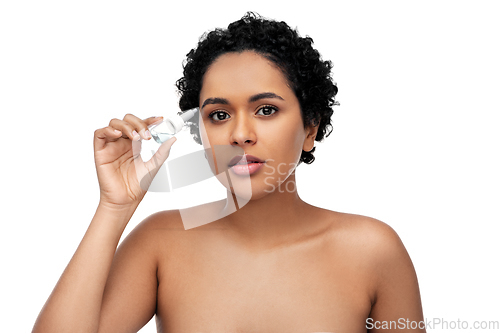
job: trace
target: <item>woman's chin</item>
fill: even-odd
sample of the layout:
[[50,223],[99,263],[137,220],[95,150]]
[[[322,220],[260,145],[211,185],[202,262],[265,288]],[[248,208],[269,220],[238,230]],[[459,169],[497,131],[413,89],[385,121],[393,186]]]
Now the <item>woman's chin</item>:
[[245,186],[240,186],[233,184],[233,186],[228,190],[237,198],[238,204],[241,207],[250,201],[255,201],[284,192],[280,190],[282,188],[277,184],[262,184],[254,185],[249,187]]

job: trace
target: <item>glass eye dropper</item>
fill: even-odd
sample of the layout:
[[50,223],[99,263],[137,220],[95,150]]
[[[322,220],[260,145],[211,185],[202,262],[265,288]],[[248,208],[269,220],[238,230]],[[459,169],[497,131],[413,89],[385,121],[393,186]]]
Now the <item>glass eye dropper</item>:
[[148,128],[152,136],[157,143],[161,144],[171,138],[177,133],[183,129],[185,122],[192,118],[199,110],[198,107],[188,110],[179,115],[173,115],[168,117],[162,122],[158,124],[150,125]]

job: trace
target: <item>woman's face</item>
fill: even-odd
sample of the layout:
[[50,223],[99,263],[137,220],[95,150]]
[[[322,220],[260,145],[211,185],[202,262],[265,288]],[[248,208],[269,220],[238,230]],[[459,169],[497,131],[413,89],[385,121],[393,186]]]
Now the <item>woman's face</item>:
[[[304,129],[299,102],[281,71],[269,60],[251,51],[246,51],[241,53],[227,53],[222,55],[213,62],[204,76],[200,96],[200,127],[203,144],[206,148],[212,147],[216,153],[213,157],[218,158],[216,146],[224,146],[235,152],[229,157],[219,158],[216,164],[227,166],[233,189],[251,184],[251,199],[257,199],[277,190],[279,185],[286,181],[299,162],[302,150],[310,151],[313,147],[316,128]],[[287,184],[287,191],[295,190],[295,184]]]

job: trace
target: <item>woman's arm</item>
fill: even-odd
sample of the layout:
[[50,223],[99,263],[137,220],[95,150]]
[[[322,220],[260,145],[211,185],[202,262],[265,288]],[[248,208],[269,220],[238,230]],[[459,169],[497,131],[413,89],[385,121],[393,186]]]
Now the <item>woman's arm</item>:
[[374,294],[376,298],[366,325],[370,332],[426,332],[422,309],[418,282],[415,270],[410,258],[404,246],[396,232],[386,224],[376,221],[371,232],[372,241],[370,255],[373,266],[373,274],[375,289]]
[[180,217],[177,212],[160,212],[149,217],[138,225],[119,246],[112,263],[104,291],[102,303],[99,327],[98,333],[119,333],[136,332],[141,328],[152,318],[156,311],[157,302],[158,282],[157,273],[159,265],[159,260],[162,246],[168,241],[168,236],[163,231],[166,224],[175,223]]
[[123,120],[113,119],[107,127],[94,131],[94,154],[100,189],[100,202],[88,229],[75,253],[40,313],[33,329],[34,333],[45,332],[98,332],[105,287],[112,264],[118,242],[129,220],[145,194],[158,169],[168,156],[174,138],[164,143],[150,161],[144,163],[132,146],[139,144],[139,134],[144,139],[149,139],[147,126],[157,121],[155,117],[142,120],[132,115],[126,115]]
[[33,328],[33,332],[96,332],[100,314],[103,291],[117,245],[125,227],[133,213],[133,209],[125,209],[121,210],[99,205],[88,229],[74,255],[63,273],[41,312]]

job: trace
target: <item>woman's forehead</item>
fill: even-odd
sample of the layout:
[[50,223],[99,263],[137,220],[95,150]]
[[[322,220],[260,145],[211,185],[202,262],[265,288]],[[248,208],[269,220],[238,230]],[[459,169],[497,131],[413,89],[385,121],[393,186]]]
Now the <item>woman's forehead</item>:
[[203,78],[202,87],[200,94],[200,99],[215,96],[207,96],[215,94],[219,97],[229,94],[230,95],[235,93],[248,95],[252,95],[264,92],[273,92],[279,95],[292,92],[284,75],[270,60],[252,51],[246,51],[239,53],[233,52],[224,54],[217,58],[208,69]]

